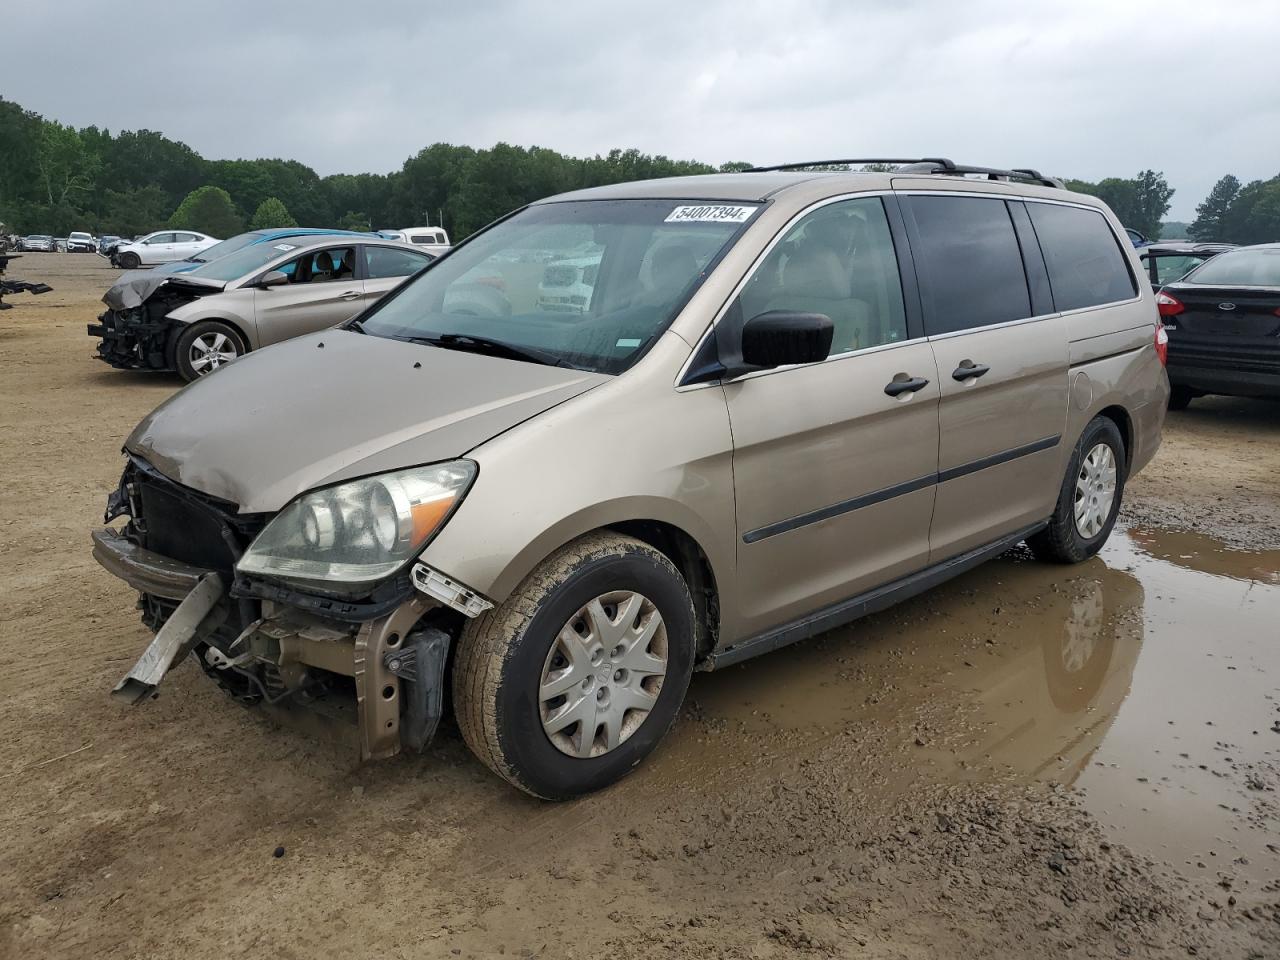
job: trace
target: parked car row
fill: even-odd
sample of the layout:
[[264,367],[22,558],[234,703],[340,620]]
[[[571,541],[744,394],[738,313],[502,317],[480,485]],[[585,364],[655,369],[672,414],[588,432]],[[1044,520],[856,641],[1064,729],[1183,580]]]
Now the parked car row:
[[[127,702],[147,702],[172,665],[191,651],[202,669],[237,700],[355,717],[364,759],[426,747],[448,701],[468,746],[495,773],[535,796],[564,799],[606,786],[638,767],[674,722],[695,667],[714,670],[785,646],[925,590],[1025,540],[1042,560],[1075,564],[1095,554],[1111,534],[1127,480],[1155,455],[1167,406],[1166,337],[1134,249],[1106,205],[1029,170],[997,171],[930,159],[883,174],[774,169],[598,187],[536,202],[479,233],[404,281],[416,244],[346,235],[252,245],[186,273],[128,280],[98,333],[120,339],[122,363],[219,367],[161,404],[126,440],[124,471],[93,544],[97,560],[135,588],[155,639],[114,691]],[[291,336],[317,311],[362,297],[376,274],[399,286],[338,327],[300,336],[226,365],[215,356],[229,344],[282,323]],[[294,295],[320,293],[294,315]]]

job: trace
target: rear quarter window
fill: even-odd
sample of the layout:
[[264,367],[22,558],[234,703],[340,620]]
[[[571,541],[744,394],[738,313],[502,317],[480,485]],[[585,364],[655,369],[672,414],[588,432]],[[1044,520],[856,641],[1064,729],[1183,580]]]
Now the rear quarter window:
[[1028,201],[1026,206],[1045,260],[1055,306],[1058,311],[1076,310],[1130,299],[1138,293],[1127,259],[1115,235],[1100,212],[1078,207]]

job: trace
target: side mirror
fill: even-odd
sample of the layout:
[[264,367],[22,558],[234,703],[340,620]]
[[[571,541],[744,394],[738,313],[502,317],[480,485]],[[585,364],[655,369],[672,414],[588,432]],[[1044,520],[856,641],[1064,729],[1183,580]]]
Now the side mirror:
[[258,282],[259,287],[265,289],[278,286],[287,285],[290,281],[288,275],[281,271],[277,270],[272,270],[263,275]]
[[830,352],[834,329],[832,320],[824,314],[776,310],[763,313],[750,319],[743,327],[741,352],[743,363],[751,368],[764,369],[796,364],[816,363],[826,359]]

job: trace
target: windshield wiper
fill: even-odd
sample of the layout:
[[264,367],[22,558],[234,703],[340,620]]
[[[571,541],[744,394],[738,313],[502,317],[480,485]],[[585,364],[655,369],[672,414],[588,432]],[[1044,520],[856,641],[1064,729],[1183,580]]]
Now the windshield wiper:
[[488,354],[513,359],[580,370],[584,369],[555,354],[534,348],[515,345],[505,341],[476,335],[455,333],[445,333],[434,336],[419,336],[405,337],[406,341],[445,348]]

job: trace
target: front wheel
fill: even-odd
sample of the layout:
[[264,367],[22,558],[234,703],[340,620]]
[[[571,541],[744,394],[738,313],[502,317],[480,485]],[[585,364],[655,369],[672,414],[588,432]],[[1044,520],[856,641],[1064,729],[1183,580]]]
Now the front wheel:
[[1072,454],[1054,513],[1047,527],[1026,540],[1040,560],[1059,563],[1079,563],[1097,553],[1109,536],[1118,514],[1126,478],[1127,460],[1123,438],[1115,422],[1099,415],[1086,426]]
[[629,773],[652,751],[674,721],[688,686],[694,660],[694,611],[687,585],[671,561],[657,550],[633,538],[602,532],[576,540],[544,561],[504,603],[466,625],[453,668],[453,697],[458,722],[468,747],[489,768],[525,792],[547,799],[566,799],[603,788]]
[[140,264],[140,259],[138,255],[134,253],[127,252],[119,255],[116,259],[120,268],[130,270],[139,268]]
[[189,382],[210,373],[247,352],[247,347],[239,333],[228,325],[219,321],[201,321],[190,326],[179,335],[174,346],[174,366],[182,377]]

